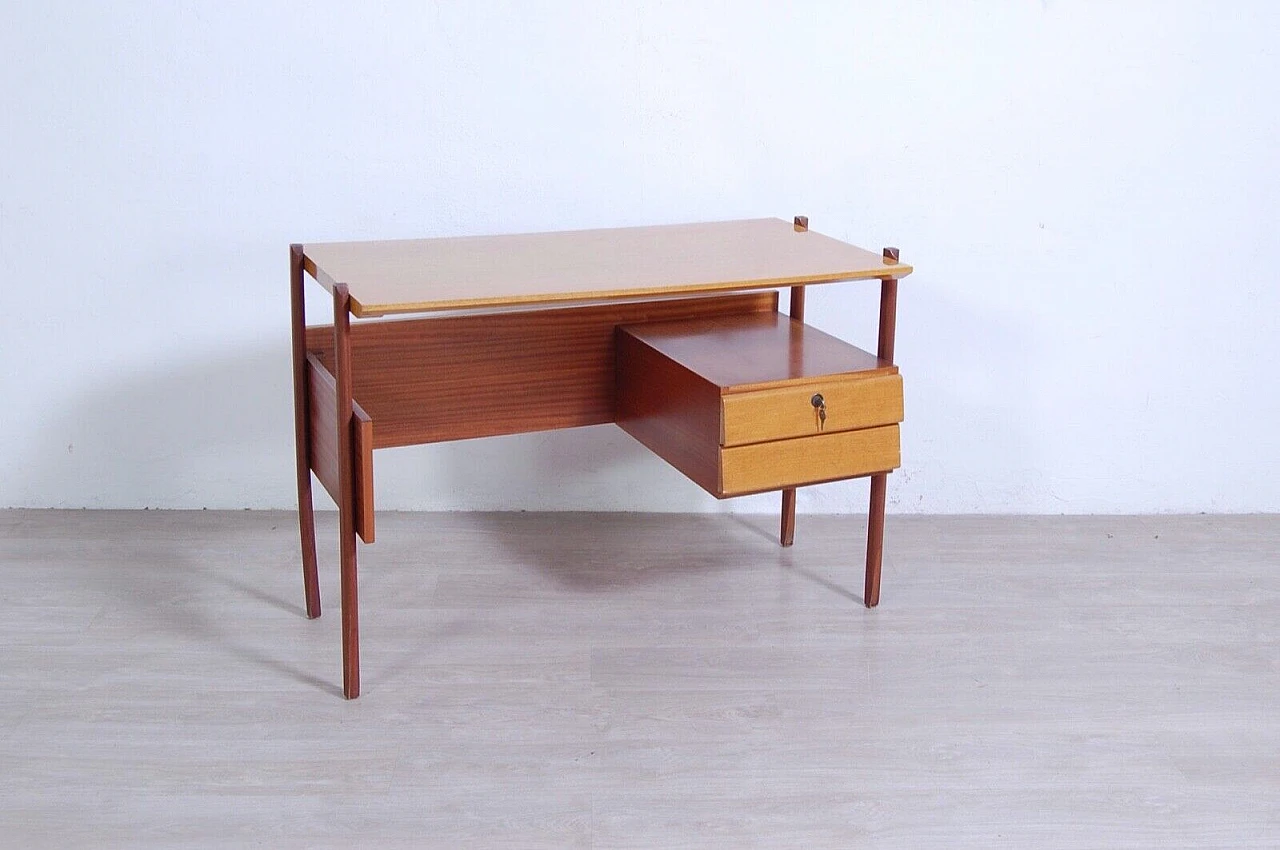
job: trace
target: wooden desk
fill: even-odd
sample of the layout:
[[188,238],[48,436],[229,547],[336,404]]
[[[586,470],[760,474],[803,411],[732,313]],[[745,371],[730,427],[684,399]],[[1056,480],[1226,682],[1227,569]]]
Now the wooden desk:
[[[290,255],[295,407],[300,528],[307,615],[320,616],[311,478],[313,472],[339,508],[344,690],[349,699],[359,695],[357,541],[374,542],[373,450],[380,448],[616,422],[718,498],[782,489],[781,544],[792,544],[796,486],[866,475],[872,476],[864,603],[878,603],[886,474],[897,465],[902,382],[893,363],[897,280],[912,271],[891,248],[878,255],[808,230],[806,218],[789,223],[777,219],[504,236],[291,245]],[[881,280],[879,341],[874,356],[803,324],[805,285],[864,279]],[[306,327],[303,294],[304,274],[309,274],[333,294],[333,324]],[[790,316],[779,314],[779,287],[790,287]]]

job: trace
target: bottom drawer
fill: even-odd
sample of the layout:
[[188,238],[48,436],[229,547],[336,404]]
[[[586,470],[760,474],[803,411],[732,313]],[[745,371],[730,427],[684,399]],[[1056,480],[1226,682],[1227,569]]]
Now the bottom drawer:
[[900,438],[898,424],[852,431],[838,432],[720,449],[720,497],[734,496],[831,481],[889,471],[900,466]]

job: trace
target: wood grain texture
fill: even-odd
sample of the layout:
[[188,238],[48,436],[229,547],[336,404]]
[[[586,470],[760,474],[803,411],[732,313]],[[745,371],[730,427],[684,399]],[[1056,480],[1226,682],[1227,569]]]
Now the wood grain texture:
[[[337,504],[340,496],[336,379],[314,355],[307,356],[310,414],[309,467]],[[372,451],[374,447],[374,430],[371,418],[357,402],[354,406],[355,516],[355,529],[365,543],[373,543],[375,538]]]
[[355,428],[355,404],[352,393],[352,361],[350,323],[350,299],[346,284],[338,283],[333,289],[333,328],[336,395],[336,418],[338,453],[339,552],[343,678],[343,692],[346,699],[355,699],[360,695],[357,552],[356,531],[356,498],[354,438]]
[[721,497],[735,496],[856,477],[897,468],[900,464],[899,426],[891,425],[881,427],[725,448],[721,450]]
[[911,266],[885,263],[881,256],[776,218],[712,223],[512,235],[366,242],[312,243],[304,246],[306,270],[330,291],[337,282],[349,286],[354,316],[362,317],[411,312],[496,307],[728,291],[909,275]]
[[[872,377],[840,375],[815,378],[781,388],[742,393],[728,393],[722,396],[723,418],[722,446],[730,446],[865,428],[902,422],[904,417],[902,380],[900,375],[877,373]],[[811,400],[816,393],[822,395],[827,415],[825,421],[820,420]]]
[[[895,368],[866,352],[774,312],[619,327],[618,424],[717,498],[856,477],[898,467],[898,429],[869,428],[843,440],[839,434],[818,431],[810,396],[829,388],[840,412],[832,421],[835,429],[900,421],[900,384]],[[798,404],[804,405],[804,419],[781,411]],[[798,430],[811,436],[780,440]],[[745,437],[769,439],[747,447]],[[781,539],[787,538],[785,519]]]
[[[1280,634],[1280,516],[941,517],[890,515],[883,573],[892,590],[873,612],[861,609],[859,558],[861,517],[808,515],[794,548],[776,547],[776,515],[382,513],[379,545],[364,549],[365,694],[353,704],[336,698],[337,617],[306,621],[297,590],[297,533],[292,512],[34,511],[0,511],[0,815],[5,845],[17,848],[471,848],[973,848],[1273,850],[1280,845]],[[334,547],[321,546],[322,591],[337,599]],[[334,540],[336,515],[317,510],[320,539]]]
[[782,490],[779,541],[781,546],[788,547],[794,545],[795,525],[795,510],[796,488],[785,488]]
[[[779,540],[781,546],[788,547],[794,545],[795,524],[796,492],[794,488],[787,488],[782,491],[780,510],[780,529]],[[794,286],[790,291],[789,317],[797,321],[803,321],[805,310],[805,286]],[[797,229],[808,230],[808,217],[798,215],[795,222]],[[790,368],[794,370],[799,367],[794,365]]]
[[[374,448],[379,448],[608,423],[615,420],[615,326],[628,323],[777,311],[776,292],[634,302],[477,315],[361,322],[351,326],[355,398],[376,422]],[[307,347],[327,365],[332,365],[332,332],[321,325],[307,329]]]
[[320,617],[321,609],[318,581],[313,499],[310,463],[311,454],[309,417],[310,413],[310,380],[306,354],[304,281],[302,263],[302,245],[290,245],[291,346],[292,354],[295,425],[295,454],[297,482],[300,543],[306,612],[309,618]]
[[870,487],[866,557],[864,580],[864,606],[871,608],[879,604],[884,542],[884,529],[887,483],[888,476],[882,472],[871,476]]
[[877,354],[880,359],[890,364],[894,361],[896,330],[896,317],[898,282],[892,278],[882,281],[880,305]]
[[624,328],[617,328],[617,424],[625,431],[710,493],[716,496],[720,490],[719,470],[720,390],[681,364],[658,352]]
[[[870,487],[864,595],[865,607],[874,607],[879,604],[882,567],[885,512],[887,493],[887,474],[872,475]],[[895,353],[897,289],[898,285],[896,279],[886,279],[882,282],[880,304],[877,354],[883,361],[893,362]],[[896,248],[884,248],[885,263],[897,263],[900,254]]]
[[892,364],[835,337],[776,312],[734,315],[686,321],[656,322],[628,328],[631,333],[659,352],[683,364],[709,382],[728,392],[745,392],[802,383],[810,379],[843,374],[856,374],[862,377],[894,374],[898,371]]

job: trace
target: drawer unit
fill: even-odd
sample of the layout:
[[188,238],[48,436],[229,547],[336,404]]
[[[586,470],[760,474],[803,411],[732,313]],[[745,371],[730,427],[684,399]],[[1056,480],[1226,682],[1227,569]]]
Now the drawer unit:
[[903,419],[903,383],[895,365],[774,311],[733,316],[626,326],[617,330],[617,422],[625,430],[716,497],[722,498],[886,472],[900,466],[898,423]]

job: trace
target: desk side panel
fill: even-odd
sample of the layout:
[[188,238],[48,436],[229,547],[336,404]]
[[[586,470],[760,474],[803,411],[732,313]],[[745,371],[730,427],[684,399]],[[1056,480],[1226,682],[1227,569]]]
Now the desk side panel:
[[[339,465],[337,422],[337,392],[335,377],[313,354],[306,357],[309,388],[310,467],[335,502],[339,502]],[[366,544],[374,542],[374,526],[372,452],[374,444],[372,420],[359,404],[354,404],[353,445],[355,496],[354,500],[355,530]]]
[[[408,445],[610,423],[616,421],[616,370],[615,327],[625,324],[777,310],[777,292],[680,299],[609,303],[591,306],[355,323],[351,328],[353,351],[353,395],[376,423],[374,448]],[[327,326],[307,329],[307,348],[327,366],[333,364],[332,334]]]
[[634,335],[629,327],[617,330],[617,363],[618,379],[617,425],[714,496],[720,497],[720,389],[677,362],[665,356]]

